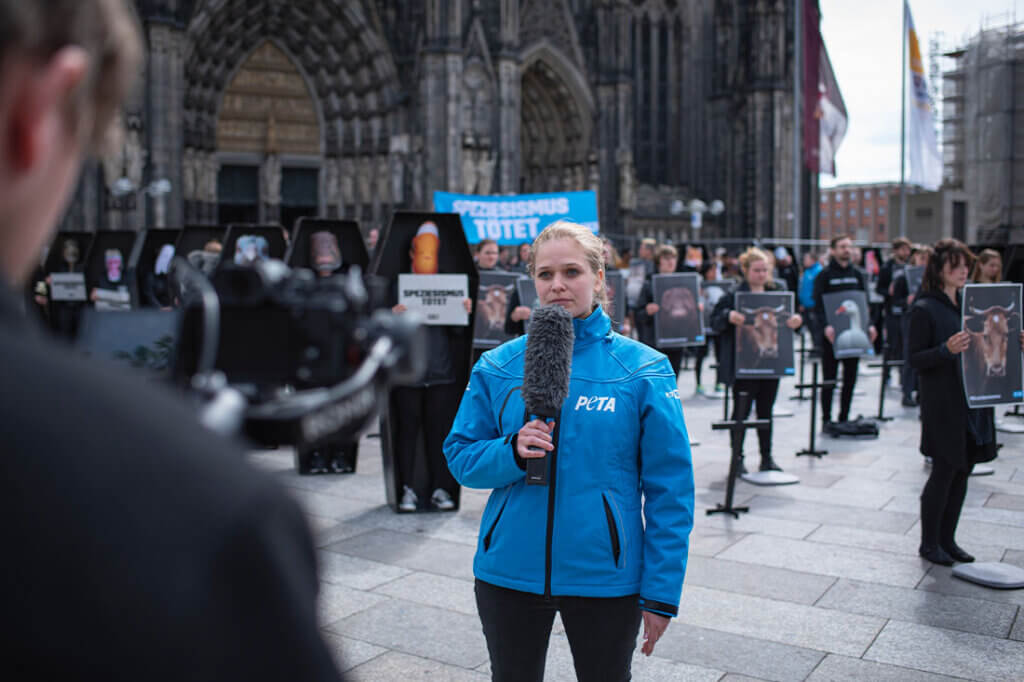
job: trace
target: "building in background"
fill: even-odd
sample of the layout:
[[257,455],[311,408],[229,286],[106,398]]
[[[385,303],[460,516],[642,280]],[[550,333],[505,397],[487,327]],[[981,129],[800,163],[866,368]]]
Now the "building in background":
[[[689,216],[670,209],[694,198],[723,200],[725,213],[704,222],[703,237],[791,235],[793,103],[793,0],[189,0],[136,0],[149,52],[142,85],[125,115],[127,133],[122,148],[86,169],[63,226],[73,229],[276,221],[289,227],[296,218],[310,214],[358,219],[365,230],[384,224],[394,209],[429,209],[434,189],[485,194],[595,189],[602,228],[607,233],[676,239],[689,233]],[[157,201],[143,189],[168,179],[171,190]],[[815,192],[816,176],[806,182],[805,201]]]
[[944,188],[957,194],[950,202],[950,235],[973,244],[1024,244],[1024,23],[983,30],[958,49],[945,53],[952,65],[943,75],[943,132]]
[[[897,234],[890,231],[890,220],[898,232],[898,205],[899,183],[868,183],[864,184],[846,184],[820,190],[820,200],[818,208],[819,226],[818,238],[828,240],[840,234],[848,234],[857,241],[874,243],[890,241]],[[890,218],[890,205],[896,214]]]

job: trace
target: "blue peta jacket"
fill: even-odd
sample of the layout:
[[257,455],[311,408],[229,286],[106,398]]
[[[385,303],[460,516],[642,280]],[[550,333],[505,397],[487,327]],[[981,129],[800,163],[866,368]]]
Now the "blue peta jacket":
[[525,336],[483,354],[474,369],[444,449],[452,475],[465,487],[494,489],[483,513],[474,568],[476,578],[501,587],[537,594],[561,596],[615,597],[638,594],[641,608],[668,616],[677,616],[688,552],[688,539],[693,523],[694,493],[691,453],[674,374],[665,355],[611,331],[610,320],[600,307],[585,320],[574,320],[575,335],[569,395],[561,411],[547,486],[526,486],[525,473],[514,454],[514,438],[524,423],[525,407],[520,392],[523,379]]

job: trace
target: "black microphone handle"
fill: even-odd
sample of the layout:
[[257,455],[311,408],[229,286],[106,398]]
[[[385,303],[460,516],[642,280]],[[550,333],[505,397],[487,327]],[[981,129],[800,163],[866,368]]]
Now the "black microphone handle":
[[[554,450],[547,452],[546,450],[544,457],[530,458],[526,459],[526,481],[528,485],[539,485],[544,486],[548,485],[548,470],[549,456]],[[544,419],[555,419],[558,410],[538,410],[527,415],[528,422],[531,414]],[[552,436],[557,430],[558,426],[557,421]],[[540,450],[540,448],[532,447],[528,449],[535,450]]]

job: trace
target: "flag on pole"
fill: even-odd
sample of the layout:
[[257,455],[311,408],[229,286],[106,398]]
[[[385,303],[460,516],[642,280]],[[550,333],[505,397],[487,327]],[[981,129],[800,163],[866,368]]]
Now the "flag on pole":
[[836,175],[835,155],[846,133],[848,122],[848,115],[820,30],[817,3],[813,0],[804,0],[803,28],[804,46],[803,112],[804,152],[805,163],[811,172]]
[[906,143],[908,173],[906,183],[919,185],[929,191],[937,190],[941,186],[943,169],[942,158],[939,152],[933,116],[933,103],[929,90],[920,45],[908,3],[904,1],[906,40],[908,54],[904,55],[906,66],[905,77],[907,81],[905,109],[907,136]]

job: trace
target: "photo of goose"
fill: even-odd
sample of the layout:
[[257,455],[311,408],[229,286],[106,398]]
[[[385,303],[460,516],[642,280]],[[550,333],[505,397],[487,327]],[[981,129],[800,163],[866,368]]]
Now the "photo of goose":
[[865,292],[850,290],[823,295],[828,324],[837,329],[833,349],[836,358],[856,357],[873,354],[873,348],[868,333],[868,307]]

